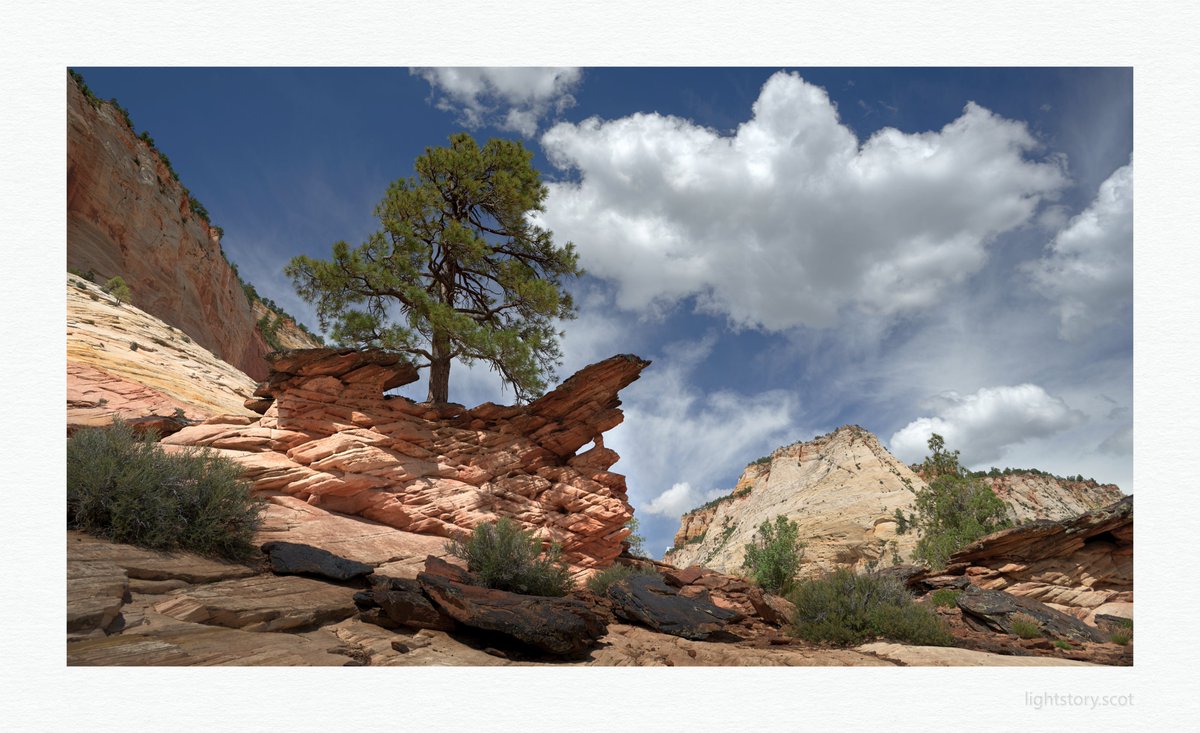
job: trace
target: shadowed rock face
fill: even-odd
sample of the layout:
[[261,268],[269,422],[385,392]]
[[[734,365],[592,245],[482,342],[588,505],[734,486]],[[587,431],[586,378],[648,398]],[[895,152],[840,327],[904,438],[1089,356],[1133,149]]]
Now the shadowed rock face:
[[638,575],[623,579],[609,587],[608,594],[614,605],[613,609],[617,616],[667,634],[694,640],[702,640],[724,630],[726,623],[741,620],[741,615],[736,612],[721,608],[700,598],[684,596],[666,585],[662,578],[654,576]]
[[578,600],[524,595],[459,583],[438,576],[422,573],[417,577],[421,587],[442,612],[465,626],[510,637],[526,645],[555,655],[572,656],[581,654],[605,634],[606,627],[603,616]]
[[[461,537],[478,525],[507,517],[544,538],[562,545],[564,559],[578,571],[610,565],[620,552],[632,511],[627,501],[624,477],[608,470],[619,457],[603,445],[603,433],[622,422],[618,392],[636,379],[649,362],[632,355],[616,356],[583,369],[552,392],[526,406],[499,406],[488,402],[475,408],[415,403],[400,397],[385,397],[383,391],[416,380],[416,370],[395,355],[373,350],[309,349],[271,354],[272,374],[254,393],[264,414],[257,422],[214,419],[185,429],[162,441],[167,446],[205,446],[219,449],[242,464],[245,476],[258,492],[287,494],[329,511],[362,516],[405,531],[450,538]],[[590,441],[595,446],[576,455]]]
[[1104,642],[1104,637],[1098,631],[1075,618],[1034,600],[998,591],[989,591],[970,586],[957,598],[957,604],[968,621],[1002,633],[1015,634],[1015,622],[1022,616],[1026,616],[1036,624],[1041,635],[1056,639],[1066,639],[1082,642]]

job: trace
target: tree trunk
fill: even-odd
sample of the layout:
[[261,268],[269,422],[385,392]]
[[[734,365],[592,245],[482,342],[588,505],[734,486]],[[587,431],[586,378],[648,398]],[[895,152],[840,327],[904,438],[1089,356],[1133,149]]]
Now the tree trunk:
[[448,336],[443,334],[435,334],[432,340],[432,358],[430,363],[429,386],[427,401],[435,403],[448,403],[448,381],[451,363],[451,355],[450,340]]

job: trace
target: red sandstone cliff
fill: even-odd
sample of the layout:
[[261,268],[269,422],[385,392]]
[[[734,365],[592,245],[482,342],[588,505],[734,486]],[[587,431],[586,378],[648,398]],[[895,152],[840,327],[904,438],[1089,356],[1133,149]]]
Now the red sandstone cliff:
[[[113,276],[121,276],[132,290],[132,304],[189,335],[196,342],[257,381],[267,377],[267,365],[262,356],[272,350],[256,327],[257,319],[233,269],[222,255],[218,231],[191,210],[186,189],[176,180],[158,153],[146,142],[136,137],[121,113],[108,102],[91,102],[72,78],[67,83],[68,174],[67,179],[67,267],[82,272],[93,271],[101,284]],[[316,346],[311,342],[292,346]]]

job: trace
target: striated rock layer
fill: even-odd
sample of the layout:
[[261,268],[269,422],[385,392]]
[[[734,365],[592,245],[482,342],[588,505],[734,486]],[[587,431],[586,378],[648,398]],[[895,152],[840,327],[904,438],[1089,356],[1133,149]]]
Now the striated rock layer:
[[[101,283],[119,274],[131,288],[133,305],[187,333],[196,342],[255,379],[265,378],[268,368],[262,356],[272,349],[256,327],[257,318],[235,272],[221,254],[218,230],[193,211],[188,192],[173,175],[159,154],[146,142],[136,136],[119,111],[109,103],[90,104],[73,79],[67,82],[67,266],[82,272],[93,271]],[[302,345],[314,345],[309,338]]]
[[[918,538],[913,531],[898,535],[895,512],[898,508],[906,517],[914,514],[916,493],[927,485],[920,476],[889,453],[871,433],[857,426],[843,426],[830,434],[775,450],[767,460],[748,465],[730,494],[682,516],[680,528],[666,560],[679,566],[698,564],[728,573],[739,573],[745,547],[760,524],[781,514],[800,524],[800,537],[807,545],[802,577],[841,565],[861,569],[872,564],[888,565],[909,559]],[[1066,519],[1109,504],[1123,497],[1117,486],[1064,479],[1034,472],[1019,472],[984,478],[1004,503],[1013,522]]]
[[1071,518],[1092,510],[1107,506],[1121,499],[1124,495],[1117,486],[1110,484],[1100,484],[1093,480],[1078,481],[1032,472],[1017,472],[1009,475],[989,476],[983,478],[1006,505],[1010,519],[1015,523],[1040,519],[1057,520]]
[[1133,605],[1133,496],[1128,496],[1113,504],[1066,520],[1037,522],[999,531],[978,540],[952,555],[945,571],[915,579],[928,584],[936,584],[946,576],[965,576],[972,584],[987,590],[1002,590],[1013,595],[1029,597],[1094,625],[1096,616],[1102,614],[1132,619]]
[[781,514],[799,523],[801,539],[806,543],[802,575],[812,575],[837,566],[864,567],[871,563],[891,563],[893,554],[907,558],[916,542],[913,533],[897,534],[895,510],[911,511],[916,490],[925,484],[912,471],[883,448],[873,434],[856,426],[844,426],[825,436],[775,450],[766,462],[748,465],[731,495],[683,516],[673,549],[665,559],[676,566],[701,565],[726,573],[740,573],[745,548],[760,524]]
[[608,470],[619,458],[603,444],[602,434],[622,422],[618,392],[637,378],[649,362],[632,355],[619,355],[585,368],[548,394],[526,406],[505,407],[487,403],[469,410],[457,405],[418,404],[401,397],[385,396],[383,391],[416,380],[416,369],[392,355],[376,351],[310,349],[269,354],[273,372],[248,403],[264,412],[259,421],[214,418],[203,425],[189,427],[162,441],[166,446],[211,446],[238,461],[257,492],[287,494],[328,511],[361,516],[407,532],[450,538],[461,537],[477,525],[507,517],[546,540],[561,543],[565,559],[578,571],[609,565],[620,553],[632,510],[626,499],[625,477]]
[[115,416],[129,420],[150,415],[170,416],[180,409],[188,419],[197,420],[220,414],[254,415],[243,404],[255,389],[255,382],[183,333],[134,306],[120,303],[93,283],[73,275],[67,275],[67,431],[78,427],[108,425]]

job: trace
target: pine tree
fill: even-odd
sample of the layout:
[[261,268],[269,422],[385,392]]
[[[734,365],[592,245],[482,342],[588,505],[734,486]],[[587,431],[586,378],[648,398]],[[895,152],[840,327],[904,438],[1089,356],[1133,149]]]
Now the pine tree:
[[420,368],[429,367],[429,402],[447,402],[451,361],[488,363],[514,390],[519,401],[541,395],[561,358],[554,320],[575,318],[575,306],[562,281],[582,274],[573,244],[555,245],[551,233],[530,221],[531,212],[541,211],[547,191],[531,161],[533,154],[516,141],[493,139],[481,148],[466,132],[451,136],[449,147],[428,148],[415,162],[415,176],[394,181],[375,211],[382,228],[355,249],[344,241],[335,242],[330,261],[297,256],[285,268],[301,297],[316,305],[322,328],[343,345],[383,348],[408,354]]
[[976,539],[1011,525],[1005,505],[982,479],[972,476],[959,462],[959,451],[946,451],[943,437],[934,433],[928,442],[931,453],[921,465],[920,472],[927,482],[927,486],[918,491],[916,498],[916,511],[912,523],[921,536],[912,555],[934,568],[942,568],[952,553]]

